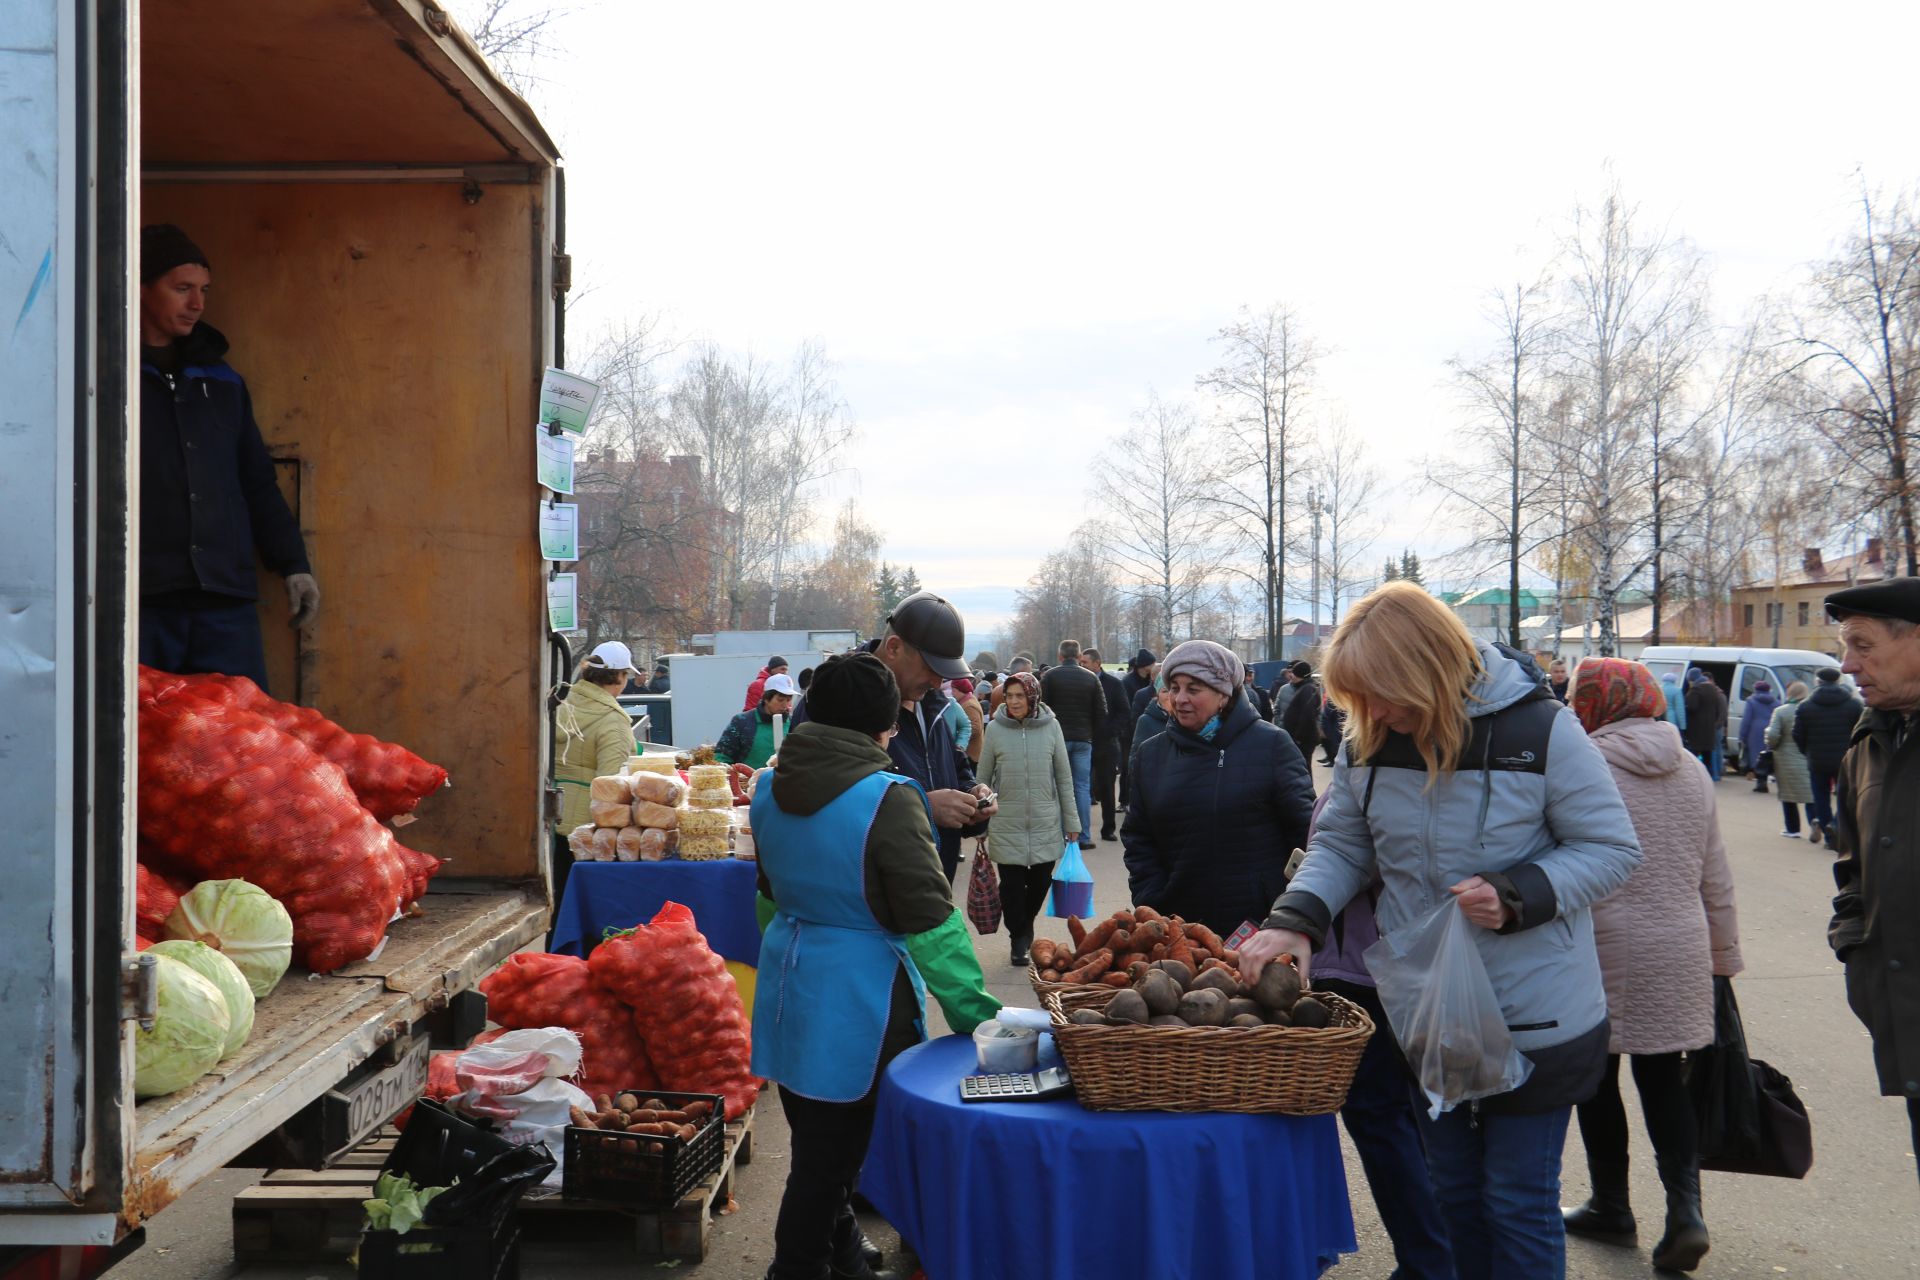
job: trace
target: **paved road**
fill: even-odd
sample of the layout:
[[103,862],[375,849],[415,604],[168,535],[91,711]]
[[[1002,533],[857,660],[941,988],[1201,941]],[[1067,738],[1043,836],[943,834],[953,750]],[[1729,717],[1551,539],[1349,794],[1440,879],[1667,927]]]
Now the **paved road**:
[[[1706,1213],[1715,1246],[1696,1275],[1723,1280],[1785,1276],[1844,1276],[1883,1280],[1920,1276],[1920,1189],[1903,1106],[1876,1093],[1866,1035],[1845,1006],[1841,974],[1823,940],[1832,877],[1826,851],[1780,837],[1780,807],[1742,780],[1720,783],[1721,822],[1735,868],[1747,972],[1737,983],[1753,1049],[1789,1075],[1814,1118],[1817,1163],[1804,1182],[1704,1174]],[[258,1175],[233,1170],[203,1185],[151,1224],[148,1247],[114,1274],[117,1280],[297,1280],[351,1276],[347,1267],[233,1268],[228,1221],[231,1196]],[[739,1212],[720,1220],[709,1260],[669,1271],[709,1280],[751,1280],[762,1275],[769,1259],[772,1224],[784,1175],[788,1135],[771,1096],[761,1106],[756,1162],[739,1179]],[[1633,1186],[1646,1237],[1639,1251],[1572,1242],[1568,1275],[1577,1280],[1651,1276],[1647,1248],[1657,1236],[1661,1202],[1650,1150],[1636,1125]],[[1336,1280],[1368,1280],[1389,1275],[1392,1255],[1349,1147],[1348,1174],[1361,1250],[1330,1273]],[[522,1273],[529,1280],[597,1280],[634,1274],[634,1262],[547,1243],[530,1250]],[[1033,1003],[1023,978],[1007,965],[1005,933],[976,942],[993,990],[1009,1003]],[[1101,911],[1125,906],[1125,877],[1117,845],[1104,845],[1091,857]],[[1570,1203],[1586,1196],[1586,1175],[1576,1129],[1567,1153],[1565,1199]],[[890,1244],[884,1224],[873,1222],[869,1232]],[[1628,1073],[1622,1073],[1630,1111],[1635,1107]]]

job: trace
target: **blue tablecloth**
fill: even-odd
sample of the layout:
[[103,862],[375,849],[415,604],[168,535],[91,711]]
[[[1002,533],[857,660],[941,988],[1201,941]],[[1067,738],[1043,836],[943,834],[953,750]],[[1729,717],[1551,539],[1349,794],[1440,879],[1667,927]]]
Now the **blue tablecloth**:
[[1334,1117],[1087,1111],[1074,1101],[968,1104],[959,1099],[958,1081],[978,1068],[971,1038],[949,1036],[911,1049],[892,1062],[881,1084],[876,1122],[860,1185],[865,1195],[917,1250],[930,1280],[972,1280],[993,1276],[1122,1276],[1174,1280],[1287,1280],[1319,1276],[1356,1245]]
[[571,869],[553,927],[552,950],[561,954],[587,955],[609,927],[623,929],[647,922],[669,900],[689,906],[706,941],[724,960],[757,967],[761,934],[755,915],[756,863],[729,858],[709,861],[609,862],[576,862]]

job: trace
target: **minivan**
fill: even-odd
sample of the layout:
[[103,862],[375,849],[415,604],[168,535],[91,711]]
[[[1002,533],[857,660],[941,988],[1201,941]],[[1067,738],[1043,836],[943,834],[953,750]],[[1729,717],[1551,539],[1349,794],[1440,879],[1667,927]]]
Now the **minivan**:
[[[1816,686],[1817,672],[1823,668],[1839,667],[1839,660],[1818,651],[1727,646],[1660,645],[1647,647],[1638,659],[1658,676],[1672,672],[1684,687],[1688,667],[1698,667],[1726,693],[1729,710],[1726,732],[1726,768],[1734,772],[1752,767],[1739,759],[1739,728],[1746,700],[1760,682],[1767,682],[1778,699],[1784,703],[1787,684],[1800,680],[1810,691]],[[1851,687],[1851,676],[1842,678]]]

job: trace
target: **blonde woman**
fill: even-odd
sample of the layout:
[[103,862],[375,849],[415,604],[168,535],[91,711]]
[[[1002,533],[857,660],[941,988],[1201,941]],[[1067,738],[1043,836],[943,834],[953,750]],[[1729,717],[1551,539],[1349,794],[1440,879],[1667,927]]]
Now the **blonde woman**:
[[1451,900],[1476,929],[1475,942],[1518,1048],[1533,1064],[1521,1088],[1422,1121],[1429,1174],[1447,1224],[1458,1280],[1564,1276],[1565,1234],[1559,1194],[1560,1157],[1574,1104],[1592,1095],[1607,1065],[1609,1025],[1589,906],[1624,884],[1641,858],[1630,820],[1604,759],[1529,658],[1473,639],[1449,609],[1413,583],[1389,583],[1364,599],[1341,621],[1321,667],[1327,692],[1348,714],[1347,738],[1305,860],[1261,930],[1241,948],[1241,969],[1249,980],[1281,952],[1296,955],[1307,973],[1334,917],[1378,876],[1377,924],[1386,935]]

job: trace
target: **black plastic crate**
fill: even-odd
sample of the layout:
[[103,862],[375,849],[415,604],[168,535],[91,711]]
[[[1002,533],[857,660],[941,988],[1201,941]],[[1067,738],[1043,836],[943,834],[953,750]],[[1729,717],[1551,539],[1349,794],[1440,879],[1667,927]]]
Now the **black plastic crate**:
[[[468,1120],[430,1099],[419,1101],[381,1171],[406,1175],[418,1185],[452,1187],[429,1205],[426,1220],[406,1232],[366,1231],[359,1250],[359,1275],[365,1280],[519,1280],[520,1235],[516,1210],[521,1193],[553,1163],[544,1146],[523,1147],[494,1131],[489,1122]],[[527,1171],[515,1176],[502,1176],[506,1164]]]
[[[662,1208],[671,1206],[718,1171],[724,1155],[725,1099],[716,1095],[650,1090],[629,1090],[643,1101],[657,1099],[675,1110],[697,1100],[712,1103],[712,1111],[691,1140],[570,1126],[566,1131],[563,1171],[563,1194],[565,1198],[608,1201],[636,1207]],[[646,1151],[649,1143],[661,1144],[660,1153]]]
[[418,1224],[406,1232],[366,1231],[359,1246],[358,1276],[363,1280],[520,1280],[520,1233],[514,1204],[506,1203],[499,1206],[490,1219],[443,1227]]

